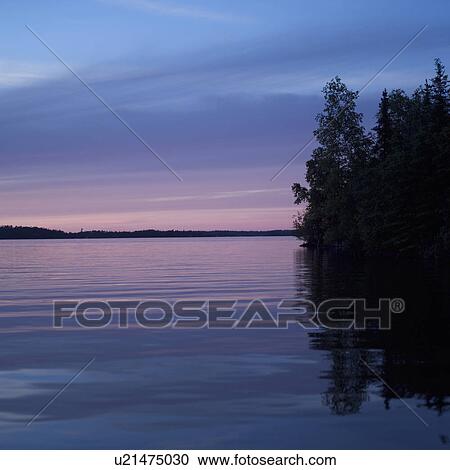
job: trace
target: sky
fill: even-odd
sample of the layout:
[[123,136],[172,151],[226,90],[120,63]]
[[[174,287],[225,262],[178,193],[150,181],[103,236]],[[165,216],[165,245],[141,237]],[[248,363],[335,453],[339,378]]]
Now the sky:
[[371,129],[382,89],[403,88],[409,92],[433,74],[433,59],[438,56],[448,65],[450,46],[450,3],[446,1],[359,1],[169,0],[142,0],[18,1],[2,0],[0,10],[0,224],[43,226],[67,230],[94,229],[271,229],[290,228],[297,209],[290,190],[292,182],[304,182],[305,165],[314,143],[275,178],[281,168],[312,136],[316,114],[322,109],[321,89],[327,81],[338,74],[351,89],[358,90],[370,83],[360,94],[359,111],[364,112],[366,128]]

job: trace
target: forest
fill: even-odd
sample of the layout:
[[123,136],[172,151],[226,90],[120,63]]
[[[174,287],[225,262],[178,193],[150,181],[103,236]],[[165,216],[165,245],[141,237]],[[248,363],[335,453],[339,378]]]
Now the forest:
[[82,239],[95,238],[99,239],[110,238],[181,238],[204,237],[243,237],[266,236],[290,236],[294,235],[294,230],[231,230],[162,230],[150,229],[131,231],[89,230],[81,230],[77,232],[69,232],[58,230],[39,227],[19,226],[4,225],[0,227],[0,240],[5,239]]
[[429,256],[447,255],[450,251],[450,166],[449,143],[450,139],[449,80],[442,62],[436,58],[434,76],[409,95],[401,89],[384,90],[379,103],[375,127],[368,133],[364,127],[362,114],[357,111],[358,93],[351,90],[337,76],[322,88],[325,102],[323,111],[316,116],[317,128],[314,133],[318,143],[306,165],[306,185],[295,183],[292,187],[296,204],[303,206],[295,220],[296,233],[309,247],[333,247],[365,254],[399,254]]

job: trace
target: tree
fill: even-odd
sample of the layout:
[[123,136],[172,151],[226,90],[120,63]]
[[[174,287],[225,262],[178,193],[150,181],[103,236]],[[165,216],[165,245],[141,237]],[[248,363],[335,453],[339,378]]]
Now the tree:
[[356,111],[357,92],[350,91],[338,76],[325,85],[323,92],[325,100],[324,110],[316,118],[319,127],[313,132],[319,145],[312,153],[312,157],[307,163],[306,181],[310,185],[308,189],[297,183],[293,185],[296,205],[307,201],[308,205],[304,213],[296,222],[302,236],[309,243],[319,246],[325,244],[354,247],[360,243],[357,227],[356,202],[354,196],[357,177],[365,165],[371,144],[370,139],[366,136],[362,123],[362,115]]
[[334,245],[356,249],[371,254],[385,252],[437,255],[450,252],[450,108],[450,87],[448,77],[440,60],[435,59],[435,76],[408,96],[403,90],[383,91],[380,102],[373,136],[366,134],[362,124],[362,115],[356,111],[357,94],[346,87],[338,77],[326,84],[323,90],[325,105],[323,112],[317,116],[318,127],[314,133],[319,143],[307,164],[306,178],[308,188],[297,183],[292,186],[296,204],[306,204],[305,210],[296,220],[295,224],[301,237],[314,246]]
[[384,89],[379,106],[377,117],[377,123],[374,129],[376,133],[377,139],[375,148],[378,158],[384,160],[390,152],[392,141],[392,126],[390,112],[390,104],[389,95],[386,89]]

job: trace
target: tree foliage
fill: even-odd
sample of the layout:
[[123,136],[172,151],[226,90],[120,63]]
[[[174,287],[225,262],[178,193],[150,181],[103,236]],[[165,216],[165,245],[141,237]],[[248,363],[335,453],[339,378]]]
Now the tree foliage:
[[403,90],[383,91],[373,133],[366,133],[362,123],[363,115],[356,111],[357,92],[350,91],[337,76],[323,88],[325,107],[317,117],[318,128],[314,131],[318,144],[307,164],[306,178],[308,188],[296,183],[292,186],[296,204],[306,203],[305,211],[294,221],[299,236],[312,246],[338,246],[368,253],[391,252],[414,253],[442,253],[450,250],[450,167],[449,142],[450,132],[449,81],[441,60],[435,59],[435,76],[408,96]]

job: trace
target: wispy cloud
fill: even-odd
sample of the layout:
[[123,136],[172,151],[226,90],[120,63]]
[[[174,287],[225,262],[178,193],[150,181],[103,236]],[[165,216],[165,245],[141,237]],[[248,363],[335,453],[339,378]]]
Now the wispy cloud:
[[151,13],[172,16],[188,17],[216,21],[239,21],[244,18],[234,16],[234,15],[204,9],[185,4],[181,5],[155,0],[99,0],[104,3],[108,3],[128,7],[137,9]]
[[35,83],[53,78],[57,76],[58,68],[52,65],[41,63],[32,63],[8,60],[0,60],[0,88],[5,88],[27,86]]
[[241,190],[220,192],[194,195],[174,196],[157,197],[141,199],[139,200],[142,201],[152,203],[186,201],[220,199],[224,199],[248,196],[269,193],[281,193],[290,192],[289,188],[272,188],[268,189],[263,189]]

